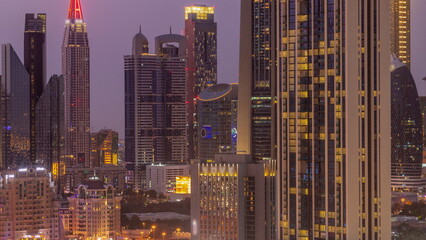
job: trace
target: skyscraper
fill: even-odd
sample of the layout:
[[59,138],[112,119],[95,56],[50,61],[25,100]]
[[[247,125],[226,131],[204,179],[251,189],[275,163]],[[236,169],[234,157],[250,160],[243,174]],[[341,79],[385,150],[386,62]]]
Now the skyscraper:
[[198,138],[198,158],[200,162],[213,161],[216,153],[236,153],[237,129],[238,84],[226,84],[222,83],[213,86],[206,89],[200,93],[197,99],[198,113],[198,118],[199,126],[197,130]]
[[237,152],[240,154],[250,154],[255,162],[266,162],[265,199],[265,225],[266,239],[270,240],[277,239],[276,232],[277,227],[276,196],[276,132],[277,134],[275,113],[276,105],[276,53],[276,23],[275,12],[277,1],[273,0],[260,1],[254,0],[250,1],[241,1],[241,21],[240,44],[240,61],[239,80],[238,127]]
[[411,36],[410,38],[411,30],[410,24],[411,18],[411,13],[410,8],[411,4],[411,0],[391,0],[391,53],[396,54],[398,58],[410,68],[411,60]]
[[143,55],[148,54],[149,50],[148,41],[146,37],[141,33],[141,26],[138,32],[134,37],[132,43],[132,55],[127,56],[124,58],[125,70],[125,152],[126,168],[130,171],[135,171],[136,157],[135,134],[135,123],[136,125],[135,106],[136,102],[135,95],[135,82],[138,78],[136,74],[138,72],[137,63],[137,59]]
[[36,14],[38,15],[32,14],[26,14],[25,19],[24,48],[24,64],[30,78],[30,130],[31,134],[30,139],[30,149],[31,161],[35,163],[36,157],[36,105],[39,98],[41,97],[46,80],[46,14]]
[[186,141],[187,137],[185,103],[185,82],[186,78],[185,65],[185,37],[180,35],[172,34],[163,35],[156,38],[156,54],[149,54],[147,47],[149,41],[139,32],[134,38],[133,55],[125,56],[126,114],[126,142],[129,138],[129,146],[135,148],[126,150],[126,161],[135,161],[127,165],[134,165],[136,189],[141,191],[144,172],[144,165],[152,163],[181,163],[186,162]]
[[425,185],[422,179],[422,162],[423,144],[422,113],[420,107],[419,98],[415,82],[407,66],[395,57],[392,62],[391,83],[391,113],[392,118],[391,122],[392,134],[392,164],[391,168],[392,172],[392,191],[409,191],[416,192]]
[[186,97],[188,102],[187,106],[188,130],[188,159],[193,159],[197,158],[197,117],[196,98],[198,94],[208,87],[215,85],[217,82],[217,25],[214,19],[214,7],[203,5],[194,5],[185,8],[185,33],[187,44],[187,95]]
[[67,161],[67,166],[71,167],[75,165],[79,165],[88,166],[90,158],[90,60],[88,36],[86,28],[86,23],[84,22],[82,8],[80,0],[71,0],[65,27],[64,38],[62,48],[62,70],[65,81],[65,94],[66,98],[65,107],[66,136],[65,141]]
[[390,138],[391,122],[390,106],[389,61],[390,51],[389,0],[373,1],[297,1],[291,0],[278,2],[277,68],[278,78],[277,88],[278,98],[278,177],[279,239],[363,239],[367,240],[390,239],[390,171],[391,145]]
[[13,48],[10,44],[2,44],[2,74],[0,92],[0,110],[1,132],[0,139],[1,143],[0,148],[1,155],[0,166],[5,168],[25,165],[29,163],[30,159],[30,84],[29,75]]
[[46,169],[52,173],[54,182],[58,185],[58,191],[62,190],[62,183],[59,177],[65,174],[65,151],[64,147],[65,137],[65,123],[64,119],[65,111],[65,89],[63,76],[53,75],[46,86],[36,105],[36,162],[43,165]]

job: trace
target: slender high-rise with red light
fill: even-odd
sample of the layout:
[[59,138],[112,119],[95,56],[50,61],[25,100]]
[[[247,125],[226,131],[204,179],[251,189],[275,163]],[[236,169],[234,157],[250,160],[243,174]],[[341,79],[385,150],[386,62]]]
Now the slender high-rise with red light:
[[65,99],[66,97],[65,116],[66,128],[65,151],[67,160],[66,163],[67,167],[78,166],[76,165],[89,167],[90,159],[90,66],[90,59],[88,37],[86,29],[86,25],[84,21],[82,8],[80,0],[71,0],[66,21],[64,37],[62,49],[62,70],[65,80]]

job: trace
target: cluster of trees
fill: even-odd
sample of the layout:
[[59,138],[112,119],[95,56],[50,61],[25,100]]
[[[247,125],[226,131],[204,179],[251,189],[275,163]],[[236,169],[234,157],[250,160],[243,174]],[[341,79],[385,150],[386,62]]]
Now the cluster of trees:
[[[188,198],[180,202],[168,202],[166,197],[162,194],[158,194],[154,191],[150,191],[146,192],[142,192],[136,193],[133,192],[124,194],[121,204],[121,208],[122,214],[129,213],[146,213],[169,212],[173,212],[186,215],[190,215],[190,199]],[[159,201],[152,201],[157,200]]]
[[190,230],[190,220],[179,220],[175,219],[171,220],[158,220],[154,222],[150,221],[140,221],[138,217],[134,215],[129,219],[127,218],[125,214],[130,213],[150,213],[173,212],[185,215],[190,215],[190,199],[188,198],[180,202],[168,202],[166,196],[159,194],[153,190],[145,192],[139,192],[137,193],[130,190],[126,190],[123,195],[123,198],[121,204],[121,226],[127,229],[140,229],[144,227],[148,230],[152,225],[156,225],[158,230],[159,229],[170,234],[178,228],[182,231],[189,232]]
[[423,202],[414,202],[409,204],[405,204],[397,203],[392,206],[392,211],[394,215],[414,216],[415,216],[420,220],[426,220],[426,204]]

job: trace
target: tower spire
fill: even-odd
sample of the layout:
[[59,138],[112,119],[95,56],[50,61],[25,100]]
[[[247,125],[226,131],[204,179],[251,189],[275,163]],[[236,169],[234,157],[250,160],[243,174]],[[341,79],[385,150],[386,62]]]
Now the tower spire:
[[83,14],[81,5],[80,0],[70,0],[70,4],[68,12],[68,16],[67,19],[72,20],[77,20],[75,19],[83,20]]

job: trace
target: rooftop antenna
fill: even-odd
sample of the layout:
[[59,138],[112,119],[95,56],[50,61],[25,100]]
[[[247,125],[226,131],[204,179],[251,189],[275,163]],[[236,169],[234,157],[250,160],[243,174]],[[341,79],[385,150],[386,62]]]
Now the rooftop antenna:
[[172,26],[170,26],[170,35],[172,35]]
[[139,32],[141,35],[141,25],[139,25]]

